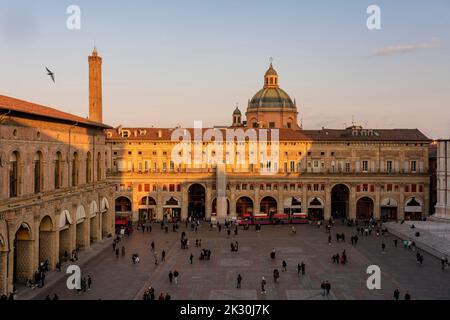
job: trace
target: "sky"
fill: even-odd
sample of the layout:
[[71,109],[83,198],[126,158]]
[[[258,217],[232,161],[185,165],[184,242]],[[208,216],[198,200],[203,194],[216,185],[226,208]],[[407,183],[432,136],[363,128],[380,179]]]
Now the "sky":
[[[430,138],[450,138],[450,0],[421,1],[407,0],[385,1],[348,0],[344,1],[252,0],[80,1],[45,0],[39,1],[0,0],[0,94],[35,102],[85,117],[88,113],[88,69],[87,58],[95,45],[103,61],[103,121],[111,126],[146,127],[193,127],[195,120],[202,120],[204,126],[230,125],[236,103],[245,114],[248,101],[263,85],[263,78],[271,57],[278,73],[280,86],[298,103],[299,117],[304,129],[343,128],[354,122],[368,128],[418,128]],[[369,17],[367,7],[376,4],[381,10],[381,30],[369,30],[366,22]],[[80,30],[68,30],[66,23],[70,15],[66,12],[69,5],[77,5],[81,11]],[[56,84],[46,75],[45,65],[55,73]]]

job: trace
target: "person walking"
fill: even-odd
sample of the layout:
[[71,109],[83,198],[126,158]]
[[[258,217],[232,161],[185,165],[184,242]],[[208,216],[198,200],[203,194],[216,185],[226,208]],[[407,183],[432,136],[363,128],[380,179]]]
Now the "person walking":
[[304,263],[304,262],[301,263],[302,275],[305,275],[305,267],[306,267]]
[[328,237],[328,244],[331,245],[331,242],[332,238],[330,234]]
[[[116,246],[116,241],[114,240],[112,244],[113,250],[113,252],[115,252]],[[67,252],[66,250],[65,255]]]
[[326,295],[329,296],[331,288],[331,284],[328,282],[328,279],[325,283]]
[[117,259],[119,256],[119,248],[116,248],[115,251]]
[[193,259],[194,257],[192,253],[191,254],[189,260],[190,258],[190,264],[193,264]]
[[264,276],[263,275],[261,282],[261,294],[266,294],[265,285],[266,287],[266,281]]
[[151,246],[151,250],[154,251],[155,249],[155,245],[154,241],[152,241]]
[[397,249],[398,243],[398,239],[394,239],[393,241],[394,243],[394,245]]
[[383,253],[385,253],[385,248],[386,246],[384,242],[381,244],[382,252]]
[[282,269],[285,273],[287,270],[287,262],[284,260],[283,260],[282,265]]
[[173,275],[172,270],[171,272],[170,270],[168,275],[170,284],[172,284],[173,280]]
[[125,257],[125,246],[122,246],[122,257]]
[[165,260],[166,253],[164,249],[162,252],[162,254],[161,261],[164,262]]
[[87,286],[89,292],[91,289],[92,283],[92,279],[90,275],[88,275],[87,282]]
[[395,300],[398,301],[400,297],[400,293],[398,289],[396,289],[395,288],[394,293],[393,295]]
[[301,269],[301,264],[298,264],[297,267],[298,277],[300,275],[302,268]]
[[322,281],[320,288],[320,292],[321,296],[323,296],[324,297],[326,293],[326,286],[324,281]]
[[242,278],[241,274],[238,274],[237,281],[237,288],[240,289],[241,287]]
[[173,274],[174,278],[175,285],[178,285],[178,281],[179,273],[176,269]]

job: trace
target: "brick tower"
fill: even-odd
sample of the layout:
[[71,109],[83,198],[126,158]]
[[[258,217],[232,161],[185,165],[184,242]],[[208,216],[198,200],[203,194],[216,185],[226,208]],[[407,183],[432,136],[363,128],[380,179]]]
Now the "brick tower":
[[89,66],[89,120],[96,122],[101,123],[103,122],[102,115],[102,73],[101,69],[102,63],[102,58],[98,54],[95,46],[92,53],[88,58]]

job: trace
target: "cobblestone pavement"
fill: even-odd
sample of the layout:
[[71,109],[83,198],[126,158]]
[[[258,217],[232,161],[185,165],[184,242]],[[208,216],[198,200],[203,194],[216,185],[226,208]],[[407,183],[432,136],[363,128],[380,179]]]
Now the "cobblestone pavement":
[[[262,231],[257,233],[253,228],[246,231],[240,230],[236,237],[232,231],[229,239],[223,229],[221,233],[204,224],[197,234],[181,226],[179,231],[166,234],[155,224],[151,233],[137,231],[120,243],[126,247],[126,256],[117,258],[110,246],[80,267],[84,276],[91,275],[94,284],[91,291],[77,293],[66,288],[66,277],[44,288],[35,290],[34,299],[44,299],[47,295],[57,293],[61,299],[141,299],[146,287],[154,286],[156,299],[161,292],[168,292],[173,299],[224,299],[228,300],[251,299],[391,299],[395,288],[400,290],[402,299],[405,292],[409,291],[413,299],[450,299],[450,270],[441,270],[439,260],[424,252],[424,265],[416,264],[415,253],[402,247],[400,243],[395,249],[392,235],[360,237],[357,246],[352,246],[349,242],[350,236],[355,232],[355,228],[337,225],[332,231],[333,240],[330,246],[327,241],[328,235],[324,230],[310,225],[298,225],[296,235],[290,234],[290,226],[263,226]],[[381,290],[368,290],[366,286],[367,275],[366,270],[369,265],[379,265],[382,273]],[[194,246],[196,238],[202,238],[202,247],[212,250],[211,261],[199,261],[200,249]],[[331,256],[345,249],[349,260],[347,265],[332,264]],[[149,245],[154,240],[156,245],[156,251],[160,259],[162,250],[166,250],[166,261],[155,265]],[[330,296],[325,298],[320,295],[320,285],[323,280],[328,280],[332,287]],[[191,247],[187,250],[181,250],[179,241],[182,231],[186,231]],[[177,269],[180,273],[178,285],[169,284],[168,271]],[[297,264],[302,261],[306,264],[306,276],[297,276]],[[335,232],[346,234],[346,243],[336,243]],[[138,264],[131,264],[131,253],[139,253],[142,261]],[[274,283],[272,275],[274,268],[279,268],[281,276],[278,283]],[[267,279],[266,294],[260,294],[261,276]],[[239,241],[239,252],[230,252],[231,241]],[[243,276],[242,289],[236,289],[236,279],[239,273]],[[276,261],[272,261],[269,256],[273,247],[276,251]],[[284,259],[287,263],[287,272],[281,271],[281,264]],[[386,253],[381,252],[381,242],[386,242]],[[188,259],[192,252],[195,256],[192,266]]]

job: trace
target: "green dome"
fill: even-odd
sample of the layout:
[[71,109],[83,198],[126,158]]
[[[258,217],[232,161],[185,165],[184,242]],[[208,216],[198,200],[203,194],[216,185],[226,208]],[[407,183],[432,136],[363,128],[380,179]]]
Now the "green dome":
[[278,76],[278,75],[276,71],[273,67],[272,63],[271,63],[268,70],[266,71],[265,76]]
[[292,100],[289,96],[285,91],[278,87],[266,87],[257,92],[254,96],[249,103],[249,109],[266,108],[281,108],[296,109],[296,107]]

